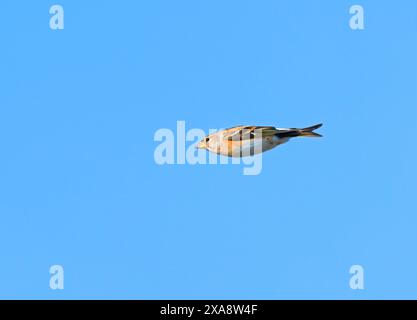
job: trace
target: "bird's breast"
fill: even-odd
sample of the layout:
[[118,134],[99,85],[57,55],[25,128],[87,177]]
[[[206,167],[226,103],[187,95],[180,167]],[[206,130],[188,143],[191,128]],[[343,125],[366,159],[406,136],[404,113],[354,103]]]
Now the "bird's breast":
[[279,145],[288,141],[288,138],[280,138],[276,136],[270,136],[270,137],[250,139],[246,140],[238,141],[230,141],[224,140],[217,149],[211,148],[210,151],[223,155],[234,157],[238,157],[255,155],[271,149]]

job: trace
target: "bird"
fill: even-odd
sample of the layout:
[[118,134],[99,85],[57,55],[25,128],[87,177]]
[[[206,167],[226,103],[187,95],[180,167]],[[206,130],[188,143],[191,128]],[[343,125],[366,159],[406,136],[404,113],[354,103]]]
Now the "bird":
[[321,137],[323,136],[313,131],[323,126],[321,123],[309,127],[301,128],[279,128],[271,126],[237,126],[216,132],[207,136],[196,144],[196,148],[201,149],[205,149],[210,152],[230,157],[241,157],[252,156],[272,149],[287,142],[292,138],[299,137]]

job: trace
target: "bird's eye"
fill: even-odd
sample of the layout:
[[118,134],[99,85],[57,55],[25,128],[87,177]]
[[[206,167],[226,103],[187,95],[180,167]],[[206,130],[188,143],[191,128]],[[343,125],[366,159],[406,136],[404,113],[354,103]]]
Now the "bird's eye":
[[206,137],[205,140],[205,142],[208,142],[210,138]]

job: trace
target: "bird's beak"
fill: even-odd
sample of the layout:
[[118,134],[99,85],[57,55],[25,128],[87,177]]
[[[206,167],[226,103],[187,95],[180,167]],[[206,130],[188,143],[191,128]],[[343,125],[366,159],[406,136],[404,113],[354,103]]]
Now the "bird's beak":
[[205,149],[206,147],[206,145],[204,141],[200,141],[196,146],[197,149]]

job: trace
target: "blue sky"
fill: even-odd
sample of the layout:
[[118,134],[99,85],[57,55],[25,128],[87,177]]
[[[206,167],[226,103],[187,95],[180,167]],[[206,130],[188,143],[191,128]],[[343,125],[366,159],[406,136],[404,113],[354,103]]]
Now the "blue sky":
[[[417,150],[417,86],[416,3],[409,1],[274,1],[217,0],[207,1],[58,1],[65,11],[65,29],[53,31],[49,28],[49,8],[55,1],[10,1],[0,3],[0,33],[3,45],[0,54],[0,252],[0,298],[82,299],[86,298],[169,299],[406,299],[417,298]],[[154,133],[161,128],[175,129],[178,120],[185,120],[187,128],[223,128],[240,124],[301,127],[323,122],[322,139],[298,139],[264,154],[261,175],[247,176],[242,174],[243,165],[156,165]],[[349,7],[360,3],[365,9],[365,30],[354,31],[349,28]],[[364,266],[366,290],[351,290],[349,268],[356,264]],[[65,290],[49,289],[50,265],[62,265],[65,273]]]

